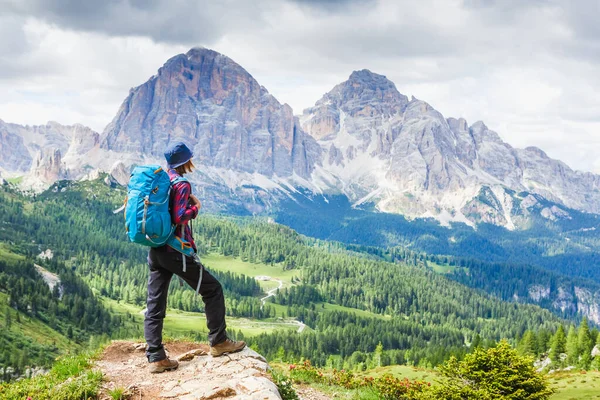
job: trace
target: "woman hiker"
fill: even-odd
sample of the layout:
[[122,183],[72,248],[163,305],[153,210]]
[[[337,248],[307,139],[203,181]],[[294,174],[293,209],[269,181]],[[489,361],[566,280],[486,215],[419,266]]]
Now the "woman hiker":
[[[226,330],[224,297],[222,287],[218,280],[204,269],[202,275],[199,270],[204,268],[199,261],[191,257],[186,257],[186,269],[184,273],[182,254],[167,245],[150,249],[148,257],[149,270],[147,308],[144,324],[144,332],[147,345],[146,355],[150,364],[150,372],[157,373],[178,368],[178,362],[167,357],[162,342],[163,321],[166,313],[168,289],[173,273],[179,276],[195,290],[201,278],[199,293],[202,297],[205,307],[211,356],[216,356],[242,350],[246,344],[242,341],[234,341],[227,338]],[[190,182],[184,181],[173,183],[170,198],[170,209],[172,222],[177,225],[175,234],[196,249],[191,229],[187,222],[196,218],[201,205],[200,201],[192,194]],[[184,143],[178,142],[169,146],[165,152],[165,157],[168,164],[168,173],[171,181],[193,171],[192,152]]]

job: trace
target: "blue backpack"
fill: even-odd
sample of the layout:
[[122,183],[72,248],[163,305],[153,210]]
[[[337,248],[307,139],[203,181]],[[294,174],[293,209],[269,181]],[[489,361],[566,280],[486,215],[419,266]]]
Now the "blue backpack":
[[183,181],[188,182],[184,177],[178,177],[171,182],[169,175],[159,165],[149,165],[135,167],[129,180],[127,197],[124,209],[127,236],[131,242],[152,247],[157,247],[168,245],[188,256],[193,256],[193,250],[190,245],[174,235],[175,227],[171,220],[169,208],[170,193],[172,185]]
[[[186,256],[198,258],[191,244],[174,235],[176,225],[172,223],[169,207],[171,186],[180,182],[189,182],[184,177],[177,177],[171,181],[168,173],[158,165],[136,166],[131,175],[128,187],[128,191],[124,206],[114,212],[117,213],[125,209],[124,215],[126,227],[126,234],[131,242],[152,247],[157,247],[168,245],[184,255],[182,259],[184,273],[186,270]],[[196,291],[198,294],[202,277],[202,267]]]
[[157,247],[165,245],[173,233],[174,229],[169,212],[169,203],[171,184],[169,176],[159,165],[137,166],[132,172],[129,183],[124,215],[126,223],[126,231],[129,241],[151,247]]

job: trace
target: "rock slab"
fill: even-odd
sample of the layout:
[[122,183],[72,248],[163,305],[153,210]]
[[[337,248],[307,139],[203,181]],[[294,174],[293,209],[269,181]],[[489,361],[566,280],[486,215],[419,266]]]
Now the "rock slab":
[[182,360],[177,370],[160,374],[150,374],[147,367],[148,363],[140,346],[130,342],[115,342],[105,351],[105,355],[96,365],[102,371],[107,381],[104,388],[106,392],[116,387],[132,388],[134,398],[151,399],[165,399],[200,400],[204,399],[261,400],[281,400],[277,386],[268,378],[268,365],[263,356],[248,348],[238,353],[215,357],[207,355],[207,345],[179,342],[165,346],[170,353],[170,357]]

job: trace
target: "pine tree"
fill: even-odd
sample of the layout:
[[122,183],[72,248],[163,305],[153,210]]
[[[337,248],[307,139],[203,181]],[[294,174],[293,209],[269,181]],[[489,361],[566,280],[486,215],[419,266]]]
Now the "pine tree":
[[575,326],[571,325],[568,332],[567,339],[566,347],[567,355],[567,364],[570,366],[574,366],[578,364],[579,358],[579,352],[577,332]]
[[578,350],[581,357],[579,361],[579,367],[586,370],[590,368],[592,360],[591,353],[594,344],[592,340],[588,324],[587,318],[584,317],[581,324],[579,328],[578,337]]
[[531,331],[527,330],[521,339],[518,346],[518,350],[521,355],[533,356],[537,355],[536,346],[537,348],[536,338],[535,334]]
[[548,331],[549,330],[543,329],[537,332],[537,342],[536,347],[537,345],[538,354],[544,354],[548,352],[550,348],[551,344],[552,334]]
[[381,342],[379,342],[375,350],[374,361],[376,367],[381,367],[382,362],[381,361],[382,356],[383,352],[383,346]]
[[475,337],[474,337],[470,347],[471,352],[475,350],[476,348],[481,347],[482,343],[482,342],[481,338],[479,334],[476,334]]
[[566,353],[566,339],[563,325],[559,325],[558,329],[552,339],[552,344],[550,352],[550,357],[551,361],[557,365],[562,365],[561,354]]

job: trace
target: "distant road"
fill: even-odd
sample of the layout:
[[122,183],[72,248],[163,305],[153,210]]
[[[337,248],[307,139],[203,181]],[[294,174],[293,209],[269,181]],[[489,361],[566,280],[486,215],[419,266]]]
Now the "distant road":
[[[277,291],[278,290],[282,288],[283,284],[282,280],[272,278],[269,280],[277,281],[279,284],[277,288],[272,289],[268,291],[266,296],[260,299],[262,304],[261,307],[265,304],[267,299],[275,295]],[[297,332],[300,333],[306,328],[306,326],[303,322],[295,320],[294,319],[293,323],[298,325],[298,329]]]
[[275,295],[277,291],[278,290],[282,288],[283,282],[280,280],[271,278],[271,280],[276,281],[279,283],[278,287],[270,290],[267,292],[267,296],[264,297],[260,299],[262,303],[263,307],[266,302],[267,299]]
[[297,332],[301,334],[306,327],[306,325],[301,321],[294,320],[294,324],[295,323],[299,326]]

